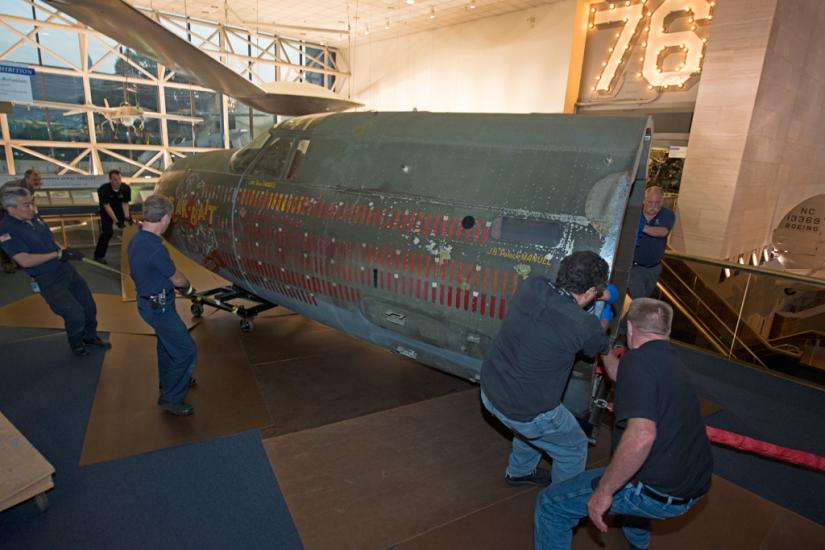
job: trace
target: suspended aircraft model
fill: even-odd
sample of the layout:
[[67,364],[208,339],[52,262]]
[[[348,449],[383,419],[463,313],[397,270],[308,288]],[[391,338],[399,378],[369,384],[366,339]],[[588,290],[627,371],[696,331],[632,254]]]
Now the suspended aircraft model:
[[346,99],[322,87],[304,83],[288,82],[275,82],[259,86],[213,58],[205,52],[169,31],[122,0],[45,0],[52,6],[167,67],[185,74],[192,79],[213,90],[219,91],[263,112],[275,114],[295,116],[323,112],[338,111],[361,105],[360,103]]
[[92,104],[79,105],[75,104],[37,100],[30,103],[14,103],[61,110],[65,110],[64,116],[70,116],[86,112],[92,112],[101,114],[109,125],[114,132],[116,123],[135,130],[139,135],[143,130],[145,118],[159,118],[196,124],[203,122],[203,118],[190,116],[171,114],[163,114],[145,110],[141,107],[124,102],[116,107],[109,107],[108,99],[104,98],[104,106],[99,106]]
[[[595,250],[612,265],[612,281],[623,291],[635,244],[651,130],[645,118],[603,118],[562,115],[514,115],[363,112],[315,114],[285,120],[243,148],[201,154],[178,161],[162,175],[158,188],[177,202],[168,240],[186,255],[232,282],[233,288],[204,293],[192,306],[197,315],[205,304],[241,295],[260,301],[252,308],[226,307],[242,316],[241,327],[251,331],[253,315],[275,303],[301,314],[441,370],[477,381],[484,353],[497,332],[514,292],[526,276],[541,275],[554,279],[561,259],[574,250]],[[121,2],[51,0],[51,4],[148,55],[165,51],[166,37],[158,41],[134,16],[158,25]],[[308,113],[352,106],[354,102],[259,93],[252,103],[240,94],[233,96],[268,112]],[[577,365],[565,402],[582,420],[591,414],[592,363]],[[206,65],[200,57],[186,71],[231,96],[235,74],[212,59]],[[178,66],[189,63],[183,51],[173,60]],[[146,40],[130,45],[136,31]]]

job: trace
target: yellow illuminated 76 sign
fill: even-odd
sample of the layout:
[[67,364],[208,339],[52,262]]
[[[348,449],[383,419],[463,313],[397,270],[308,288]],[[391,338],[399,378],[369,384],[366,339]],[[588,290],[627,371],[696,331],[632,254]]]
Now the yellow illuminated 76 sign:
[[[681,87],[692,75],[700,72],[706,39],[700,37],[695,31],[697,21],[712,19],[712,8],[716,2],[708,0],[664,0],[655,7],[649,8],[654,2],[645,0],[634,2],[629,1],[610,3],[601,3],[591,8],[589,28],[601,28],[621,23],[621,31],[617,33],[615,42],[608,50],[609,55],[594,87],[596,92],[609,92],[619,70],[629,60],[632,45],[641,35],[643,51],[641,74],[651,86],[656,88]],[[664,59],[673,54],[682,55],[682,63],[674,67],[664,69]],[[678,21],[681,25],[681,30],[675,29]]]

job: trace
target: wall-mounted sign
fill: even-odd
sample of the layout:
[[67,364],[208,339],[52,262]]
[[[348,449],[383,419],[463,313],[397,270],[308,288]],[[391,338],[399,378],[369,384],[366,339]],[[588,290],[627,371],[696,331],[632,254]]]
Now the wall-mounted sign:
[[33,99],[31,83],[31,77],[36,73],[33,69],[21,64],[4,61],[0,65],[0,101],[7,102],[20,102],[31,103]]
[[708,40],[715,2],[710,0],[629,0],[622,2],[599,2],[590,5],[587,42],[580,99],[582,104],[637,100],[642,103],[655,101],[665,93],[684,93],[698,81]]

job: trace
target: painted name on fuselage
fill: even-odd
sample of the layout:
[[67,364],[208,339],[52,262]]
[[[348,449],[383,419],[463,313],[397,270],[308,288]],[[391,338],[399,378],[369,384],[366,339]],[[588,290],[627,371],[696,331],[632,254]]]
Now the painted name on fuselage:
[[214,221],[214,216],[217,206],[208,201],[201,201],[193,197],[186,199],[177,201],[175,208],[175,217],[190,225],[195,226],[201,225],[206,220],[211,226]]

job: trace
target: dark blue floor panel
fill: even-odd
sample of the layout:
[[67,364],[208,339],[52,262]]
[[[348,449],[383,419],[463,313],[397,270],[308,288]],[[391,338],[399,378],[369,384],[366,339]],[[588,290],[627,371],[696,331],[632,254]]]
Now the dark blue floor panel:
[[[301,543],[256,431],[244,433],[81,468],[78,464],[86,427],[102,363],[102,353],[78,360],[69,353],[63,333],[22,340],[4,348],[5,353],[0,368],[0,409],[55,467],[55,488],[48,493],[50,509],[42,515],[30,501],[0,513],[0,548],[159,548],[302,548]],[[0,329],[0,335],[12,329]]]
[[[708,425],[783,446],[825,456],[825,391],[780,377],[769,372],[730,362],[710,354],[685,348],[685,355],[691,376],[700,396],[721,406],[723,410],[707,418]],[[800,514],[820,524],[825,524],[825,473],[804,468],[719,446],[714,444],[715,473],[746,489]]]

